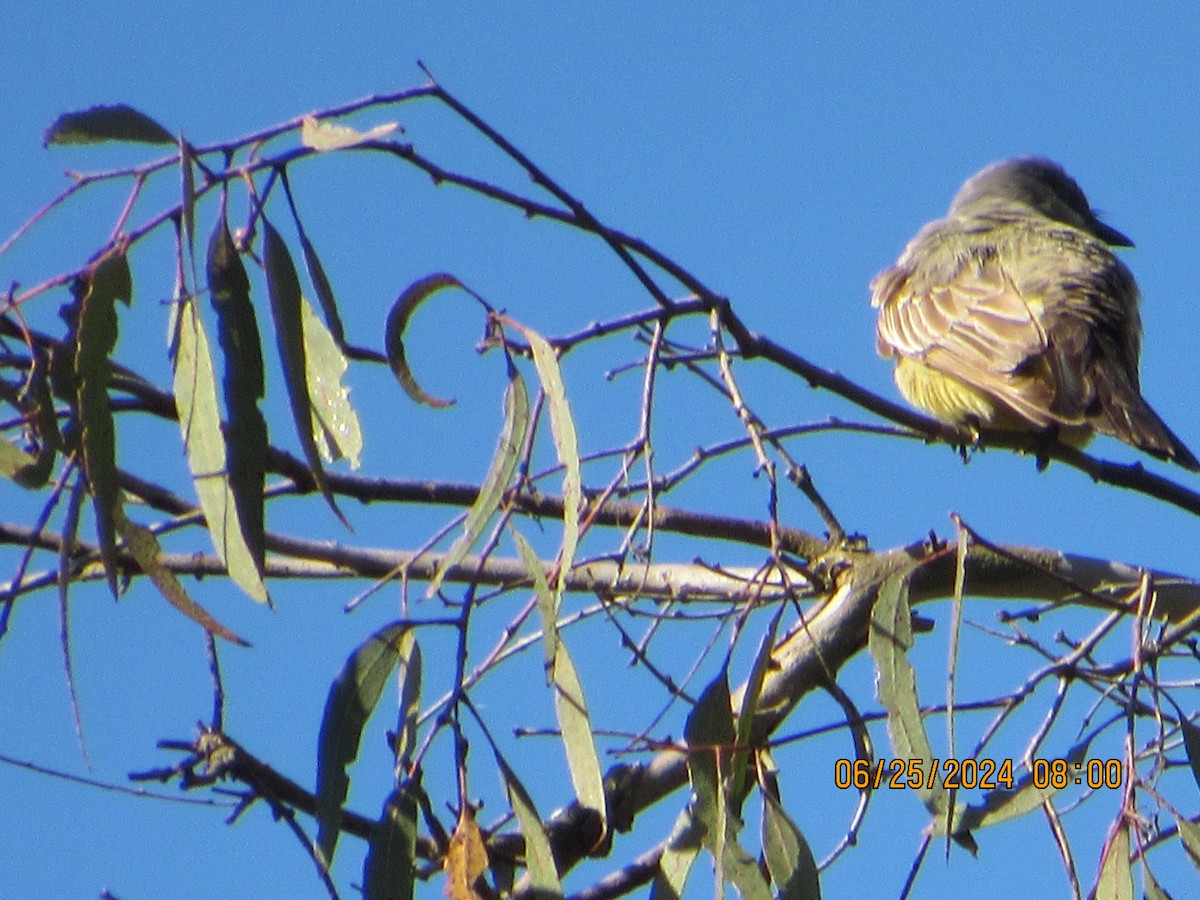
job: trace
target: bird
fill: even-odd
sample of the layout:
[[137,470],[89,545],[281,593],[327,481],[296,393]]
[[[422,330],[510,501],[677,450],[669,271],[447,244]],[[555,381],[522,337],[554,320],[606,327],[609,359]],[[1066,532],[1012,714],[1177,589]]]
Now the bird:
[[957,192],[945,217],[926,224],[906,246],[895,264],[879,273],[871,282],[872,306],[878,309],[876,348],[881,357],[895,359],[894,380],[905,400],[979,443],[990,433],[1032,433],[1042,448],[1056,439],[1080,449],[1098,432],[1196,472],[1200,462],[1141,396],[1139,374],[1141,331],[1138,288],[1132,273],[1111,248],[1134,246],[1131,240],[1099,218],[1076,181],[1055,161],[1027,155],[992,163],[968,179]]

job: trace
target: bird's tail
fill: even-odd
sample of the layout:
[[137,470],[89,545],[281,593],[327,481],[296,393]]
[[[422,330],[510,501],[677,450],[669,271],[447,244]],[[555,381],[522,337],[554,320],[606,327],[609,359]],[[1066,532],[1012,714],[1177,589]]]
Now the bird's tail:
[[1137,447],[1159,458],[1170,460],[1192,471],[1200,471],[1200,461],[1139,394],[1133,393],[1119,400],[1114,398],[1105,404],[1103,412],[1094,423],[1097,430]]

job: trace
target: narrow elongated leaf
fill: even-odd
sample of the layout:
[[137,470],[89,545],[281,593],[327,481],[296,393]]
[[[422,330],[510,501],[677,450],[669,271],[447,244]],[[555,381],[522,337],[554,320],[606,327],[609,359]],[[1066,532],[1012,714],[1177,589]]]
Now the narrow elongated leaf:
[[536,601],[542,626],[545,668],[547,683],[553,685],[553,674],[554,660],[560,643],[558,634],[557,619],[562,593],[551,590],[540,560],[532,547],[511,521],[510,521],[509,528],[520,557],[533,582]]
[[315,249],[302,226],[297,215],[295,222],[307,270],[322,311],[327,326],[337,346],[344,350],[346,345],[344,327],[340,317],[336,300],[332,287]]
[[86,110],[61,114],[44,134],[44,146],[95,143],[110,141],[170,144],[175,142],[173,135],[157,122],[139,111],[125,104],[94,106]]
[[553,676],[556,715],[561,733],[571,778],[577,798],[581,806],[595,810],[601,817],[601,841],[608,830],[606,800],[601,769],[582,685],[565,643],[560,642],[554,658]]
[[878,695],[887,712],[888,730],[896,759],[921,760],[923,776],[921,787],[916,791],[927,807],[935,816],[945,813],[947,801],[947,793],[939,780],[931,786],[928,778],[932,764],[932,752],[921,716],[914,671],[904,655],[913,646],[907,579],[901,576],[892,576],[882,587],[872,613],[869,635],[869,649],[876,666]]
[[677,818],[659,861],[659,869],[652,884],[650,900],[682,900],[688,876],[703,847],[702,840],[704,829],[696,820],[690,807],[685,807]]
[[316,315],[307,299],[302,297],[301,302],[306,368],[307,387],[312,406],[312,434],[322,456],[330,462],[345,457],[352,468],[357,469],[360,464],[363,441],[360,423],[356,412],[349,399],[349,391],[342,379],[349,365],[334,337]]
[[739,808],[749,792],[752,782],[747,775],[751,758],[750,745],[753,739],[753,728],[758,709],[758,703],[774,646],[776,632],[785,607],[781,605],[771,619],[767,631],[762,637],[743,692],[736,720],[736,742],[739,749],[734,753],[730,781],[732,794]]
[[1181,816],[1175,816],[1179,839],[1193,865],[1200,871],[1200,826]]
[[416,734],[420,711],[420,696],[422,680],[422,659],[420,647],[411,632],[399,641],[397,648],[398,668],[399,718],[394,747],[399,783],[406,777],[412,751],[416,748]]
[[1200,787],[1200,729],[1181,714],[1180,723],[1183,743],[1191,772],[1196,783]]
[[313,410],[308,387],[308,366],[305,346],[301,288],[291,255],[281,237],[264,216],[262,223],[264,246],[264,260],[269,298],[286,389],[298,437],[306,460],[317,487],[336,516],[348,526],[328,485],[312,428]]
[[427,598],[435,595],[448,571],[461,562],[482,535],[497,510],[517,465],[529,422],[529,402],[523,379],[509,362],[509,383],[504,394],[504,418],[497,447],[476,499],[467,514],[462,533],[454,542],[439,566],[426,593]]
[[496,752],[496,760],[512,808],[525,841],[525,859],[533,893],[540,900],[552,900],[563,896],[561,883],[545,828],[533,802],[526,789],[502,757]]
[[378,125],[366,132],[360,132],[348,126],[330,122],[322,122],[311,116],[305,116],[302,121],[301,140],[304,145],[320,152],[349,148],[368,141],[379,140],[394,132],[399,128],[399,124],[395,122]]
[[521,331],[530,344],[533,360],[548,402],[551,430],[558,459],[564,470],[562,491],[564,511],[562,545],[559,556],[558,590],[562,590],[567,574],[573,563],[580,532],[580,508],[582,500],[582,478],[577,433],[556,353],[547,340],[532,330],[521,327]]
[[128,305],[132,302],[132,278],[126,257],[122,253],[109,252],[73,284],[75,333],[74,378],[77,393],[75,406],[85,473],[90,487],[96,520],[97,538],[109,586],[115,597],[117,593],[115,547],[114,511],[120,500],[117,478],[115,426],[108,399],[108,390],[111,373],[110,357],[118,339],[118,323],[115,302],[120,300]]
[[348,793],[349,779],[347,768],[357,757],[362,732],[400,658],[402,644],[412,640],[409,623],[396,623],[381,628],[351,654],[333,682],[327,700],[319,736],[316,787],[317,846],[327,866],[331,865],[338,840],[342,805]]
[[177,300],[171,350],[177,411],[188,463],[214,548],[235,583],[252,598],[260,602],[269,602],[268,593],[253,552],[246,539],[228,472],[225,435],[222,428],[210,347],[197,304],[190,296]]
[[196,193],[195,189],[193,165],[193,152],[181,134],[177,141],[180,151],[181,186],[182,191],[181,208],[181,221],[185,247],[188,255],[194,254],[195,218]]
[[763,791],[762,845],[770,876],[778,888],[778,900],[821,900],[819,875],[815,859],[805,838],[774,796],[768,791]]
[[151,531],[127,519],[120,505],[115,508],[115,526],[140,567],[150,578],[164,598],[174,607],[213,635],[239,645],[249,647],[249,643],[221,624],[191,598],[174,573],[160,563],[161,547]]
[[389,796],[381,816],[372,830],[363,870],[363,895],[366,900],[410,900],[414,895],[418,805],[414,784],[406,781]]
[[385,351],[391,368],[406,393],[416,402],[436,408],[443,408],[451,405],[456,401],[436,398],[426,393],[416,381],[407,362],[403,339],[409,319],[419,306],[432,295],[443,289],[451,287],[463,287],[460,281],[451,274],[437,273],[419,280],[411,285],[397,298],[388,314],[385,329]]
[[249,280],[235,246],[222,211],[209,243],[206,268],[212,303],[217,316],[218,342],[224,357],[223,391],[228,419],[227,446],[227,473],[237,512],[236,520],[260,578],[264,564],[264,488],[268,435],[267,426],[258,405],[265,392],[260,334],[249,291]]
[[1132,868],[1130,862],[1130,838],[1127,826],[1122,823],[1106,842],[1095,891],[1090,895],[1097,900],[1134,900],[1134,891]]

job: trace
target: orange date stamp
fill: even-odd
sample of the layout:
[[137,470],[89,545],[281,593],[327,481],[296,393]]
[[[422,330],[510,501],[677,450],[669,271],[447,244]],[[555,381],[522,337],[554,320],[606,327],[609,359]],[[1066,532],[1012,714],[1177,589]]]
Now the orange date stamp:
[[[841,758],[834,762],[834,785],[840,789],[878,789],[884,787],[895,789],[929,790],[939,786],[948,789],[1012,790],[1015,784],[1013,760],[1009,759],[974,758],[958,759],[910,759],[874,760]],[[1037,789],[1062,789],[1071,785],[1086,786],[1094,791],[1103,788],[1116,789],[1124,785],[1124,763],[1118,759],[1095,759],[1084,761],[1064,759],[1033,759],[1029,768],[1029,781]]]

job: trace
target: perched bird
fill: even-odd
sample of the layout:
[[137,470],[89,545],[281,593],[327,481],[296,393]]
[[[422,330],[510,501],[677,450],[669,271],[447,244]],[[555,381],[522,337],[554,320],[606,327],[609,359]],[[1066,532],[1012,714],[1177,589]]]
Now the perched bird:
[[995,162],[969,179],[958,191],[945,218],[927,224],[907,245],[897,262],[872,280],[872,305],[878,308],[877,351],[896,360],[895,381],[907,401],[976,439],[989,432],[1036,432],[1081,447],[1098,431],[1196,471],[1200,462],[1141,397],[1138,371],[1141,331],[1138,288],[1130,271],[1109,247],[1133,245],[1129,238],[1099,220],[1079,186],[1058,164],[1042,158],[1024,157]]

